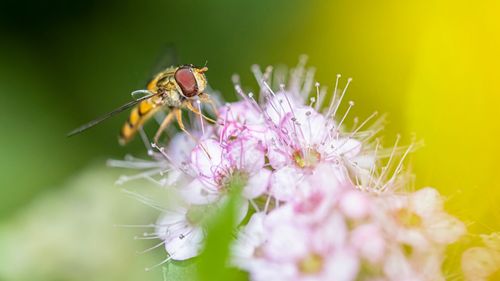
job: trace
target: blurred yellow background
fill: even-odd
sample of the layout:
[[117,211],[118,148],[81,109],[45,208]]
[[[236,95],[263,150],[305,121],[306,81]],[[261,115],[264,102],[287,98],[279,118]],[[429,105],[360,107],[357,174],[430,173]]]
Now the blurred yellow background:
[[[426,144],[410,159],[418,187],[429,185],[437,187],[447,198],[450,211],[467,222],[472,233],[500,231],[500,185],[497,179],[500,136],[499,113],[500,103],[500,5],[498,1],[477,1],[472,4],[465,1],[301,1],[297,0],[253,1],[116,1],[79,0],[68,2],[61,0],[23,2],[6,0],[0,6],[0,81],[2,130],[0,141],[0,247],[8,247],[0,250],[0,280],[42,280],[84,280],[76,274],[66,274],[68,268],[79,268],[85,260],[97,262],[120,257],[124,267],[85,267],[86,280],[117,280],[116,270],[135,270],[143,266],[133,258],[140,245],[127,239],[130,235],[112,228],[112,224],[135,220],[154,221],[154,214],[139,210],[136,217],[119,210],[131,202],[113,186],[111,178],[117,172],[102,166],[106,158],[120,158],[127,153],[144,154],[140,141],[124,148],[119,147],[116,140],[118,128],[126,117],[117,117],[76,138],[65,139],[67,131],[129,100],[131,91],[142,87],[164,46],[174,44],[182,63],[203,64],[208,59],[210,85],[230,100],[235,98],[230,78],[233,73],[241,73],[244,86],[256,87],[248,67],[253,63],[295,65],[299,54],[309,54],[309,64],[317,67],[317,81],[332,87],[336,72],[354,78],[347,97],[357,102],[352,116],[364,117],[376,110],[389,113],[389,122],[384,140],[389,145],[397,132],[408,137],[413,133]],[[12,260],[12,252],[29,250],[11,244],[29,241],[37,250],[37,232],[29,226],[42,220],[43,233],[57,232],[61,237],[76,237],[74,243],[91,243],[73,235],[77,226],[69,215],[52,224],[50,218],[55,213],[85,212],[100,209],[109,220],[95,226],[97,244],[112,241],[119,243],[107,251],[81,252],[77,249],[65,256],[52,255],[50,250],[31,251]],[[76,209],[75,204],[63,204],[52,212],[53,201],[64,200],[75,202],[86,196],[109,196],[109,201],[124,200],[113,205],[97,200],[84,200],[86,208]],[[68,246],[49,234],[40,240],[44,250]],[[159,273],[136,273],[144,279],[159,280]],[[104,178],[99,188],[112,190],[102,194],[91,188],[96,186],[95,179]],[[46,266],[30,267],[39,259],[54,260]],[[160,251],[145,258],[155,260],[162,256]],[[89,192],[85,195],[83,178],[88,180]],[[121,239],[109,238],[110,233]]]

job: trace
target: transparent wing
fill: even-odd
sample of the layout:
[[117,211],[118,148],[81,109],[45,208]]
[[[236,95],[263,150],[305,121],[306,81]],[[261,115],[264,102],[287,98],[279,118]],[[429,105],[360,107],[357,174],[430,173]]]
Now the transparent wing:
[[148,91],[150,90],[137,90],[132,92],[131,95],[134,100],[140,99],[141,98],[145,96],[152,95],[152,92]]
[[163,46],[158,53],[152,66],[146,73],[147,75],[145,80],[144,78],[145,85],[148,85],[154,78],[158,73],[163,71],[170,67],[179,65],[179,57],[175,45],[172,43],[168,43]]
[[149,77],[154,77],[157,73],[162,71],[169,67],[178,65],[179,63],[179,57],[175,44],[171,43],[168,43],[163,46],[162,47],[156,59],[152,69],[151,70],[152,72]]
[[78,134],[114,116],[132,107],[142,101],[150,98],[156,94],[149,94],[144,96],[143,96],[123,105],[112,111],[83,125],[73,130],[67,134],[67,138]]

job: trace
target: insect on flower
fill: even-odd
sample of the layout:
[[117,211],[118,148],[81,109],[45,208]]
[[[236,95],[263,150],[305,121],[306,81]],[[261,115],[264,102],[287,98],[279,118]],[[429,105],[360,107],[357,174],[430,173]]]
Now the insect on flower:
[[180,129],[191,136],[191,134],[186,130],[182,120],[182,109],[187,109],[211,122],[216,123],[211,118],[207,117],[197,108],[191,103],[197,98],[200,102],[210,104],[217,114],[215,103],[205,91],[207,84],[205,73],[208,69],[206,66],[200,68],[190,64],[174,67],[170,67],[158,73],[154,77],[147,85],[146,90],[136,90],[131,95],[136,96],[140,94],[144,95],[78,128],[68,133],[68,137],[78,134],[123,111],[129,108],[133,107],[127,120],[120,131],[119,140],[120,144],[124,145],[129,142],[148,120],[156,113],[166,107],[170,110],[162,122],[154,137],[154,142],[157,143],[162,133],[170,124],[175,117]]

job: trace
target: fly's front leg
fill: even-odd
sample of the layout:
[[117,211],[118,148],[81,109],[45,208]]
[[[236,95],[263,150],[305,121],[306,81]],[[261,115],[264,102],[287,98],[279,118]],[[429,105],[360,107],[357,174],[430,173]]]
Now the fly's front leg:
[[191,111],[196,114],[201,116],[206,120],[213,123],[216,123],[216,121],[206,116],[197,108],[193,106],[190,100],[185,100],[184,102],[184,106]]
[[175,113],[175,116],[180,129],[190,137],[197,143],[199,142],[197,138],[195,138],[192,134],[187,131],[183,123],[182,116],[182,112],[181,110],[176,108],[173,112]]
[[178,109],[172,109],[164,119],[161,124],[155,135],[154,139],[154,143],[157,144],[162,133],[169,125],[172,121],[175,115],[173,114],[177,111],[181,111]]
[[201,102],[210,104],[213,110],[217,117],[219,115],[217,107],[213,99],[206,93],[202,93],[198,95],[198,96]]
[[186,130],[182,120],[182,111],[179,109],[175,109],[175,115],[180,129],[184,132],[195,141],[195,143],[199,144],[208,157],[210,160],[211,158],[211,157],[207,150],[204,146],[199,140]]

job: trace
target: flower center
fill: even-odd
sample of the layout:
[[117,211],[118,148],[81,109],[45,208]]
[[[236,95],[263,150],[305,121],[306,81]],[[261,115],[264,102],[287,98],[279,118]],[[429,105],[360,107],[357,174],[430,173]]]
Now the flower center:
[[300,260],[298,264],[298,268],[301,273],[308,274],[315,274],[320,272],[323,268],[323,266],[324,262],[323,257],[318,254],[315,253],[311,253],[304,258],[305,259]]
[[422,219],[419,215],[412,211],[407,208],[402,208],[395,211],[394,215],[396,219],[399,224],[405,227],[410,228],[418,227],[422,225]]
[[308,150],[304,153],[300,150],[296,150],[292,155],[293,160],[296,165],[300,168],[312,168],[318,164],[321,158],[320,154],[317,150],[313,149],[306,149]]
[[261,246],[259,246],[255,248],[253,253],[253,257],[258,258],[260,258],[264,256],[264,252],[262,244]]

